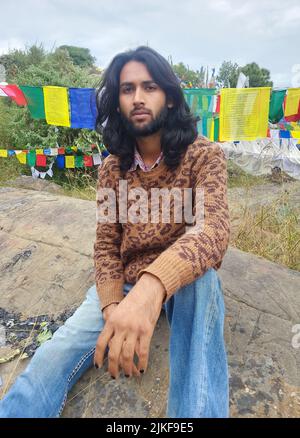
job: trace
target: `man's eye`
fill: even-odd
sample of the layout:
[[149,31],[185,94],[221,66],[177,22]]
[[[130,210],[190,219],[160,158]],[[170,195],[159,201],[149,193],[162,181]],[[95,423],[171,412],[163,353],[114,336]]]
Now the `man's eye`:
[[127,88],[123,87],[123,92],[126,93],[130,92],[131,90],[131,88],[129,87],[125,87]]
[[150,85],[145,88],[152,90],[156,89],[156,87],[151,85]]

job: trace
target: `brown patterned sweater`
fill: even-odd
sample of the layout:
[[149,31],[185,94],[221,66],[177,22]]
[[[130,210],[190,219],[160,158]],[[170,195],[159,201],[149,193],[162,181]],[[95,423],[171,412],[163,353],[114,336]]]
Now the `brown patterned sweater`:
[[[102,188],[112,188],[116,194],[117,215],[115,223],[103,223],[97,221],[94,249],[94,260],[96,287],[101,303],[101,309],[114,302],[119,302],[124,298],[123,291],[124,282],[135,283],[145,271],[159,278],[166,290],[165,303],[180,288],[192,282],[211,268],[219,269],[228,246],[230,230],[227,196],[227,171],[226,160],[223,150],[218,144],[209,142],[206,138],[199,136],[193,144],[189,145],[178,168],[172,171],[168,169],[163,160],[152,170],[144,173],[139,167],[134,171],[128,171],[122,179],[119,167],[119,157],[110,154],[98,168],[97,197],[97,208],[108,199],[102,195]],[[165,188],[170,189],[175,188],[192,188],[193,198],[193,215],[196,211],[195,188],[202,188],[204,195],[204,225],[201,230],[193,233],[187,231],[186,225],[194,225],[183,220],[180,224],[174,218],[174,201],[170,205],[170,222],[164,223],[160,219],[159,223],[151,223],[150,208],[150,188]],[[133,188],[141,187],[147,191],[149,202],[149,221],[142,223],[124,222],[120,217],[119,179],[128,183],[128,192]],[[129,198],[125,204],[129,207],[136,201]]]

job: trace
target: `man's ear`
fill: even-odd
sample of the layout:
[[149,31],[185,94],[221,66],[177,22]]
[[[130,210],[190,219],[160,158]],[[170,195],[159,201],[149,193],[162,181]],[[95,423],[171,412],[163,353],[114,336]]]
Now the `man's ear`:
[[120,112],[120,108],[118,106],[117,108],[117,112]]

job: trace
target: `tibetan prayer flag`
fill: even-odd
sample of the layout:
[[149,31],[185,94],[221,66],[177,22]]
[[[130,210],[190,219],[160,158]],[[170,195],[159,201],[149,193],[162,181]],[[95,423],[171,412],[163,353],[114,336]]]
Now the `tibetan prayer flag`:
[[59,149],[58,147],[58,155],[64,155],[65,153],[65,148],[64,147],[60,147]]
[[272,91],[270,100],[269,111],[269,121],[274,124],[279,122],[283,117],[284,113],[283,105],[284,103],[284,99],[286,94],[286,90],[275,90],[277,91]]
[[286,130],[280,130],[279,135],[280,138],[291,138],[290,131]]
[[16,151],[17,154],[16,154],[18,161],[22,164],[26,164],[26,155],[28,155],[24,152],[20,151]]
[[48,124],[60,126],[70,127],[69,104],[68,97],[68,89],[64,87],[48,86],[44,86],[43,88],[45,107],[46,120]]
[[286,121],[291,122],[295,122],[299,120],[300,120],[300,88],[291,88],[289,89],[288,89],[285,103],[285,107],[284,116]]
[[220,120],[220,141],[249,141],[267,137],[268,119],[270,96],[271,87],[262,87],[260,88],[247,88],[241,89],[225,88],[221,89]]
[[5,159],[8,155],[8,151],[5,149],[0,149],[0,157],[5,157]]
[[40,166],[45,167],[46,165],[47,159],[48,158],[44,155],[37,154],[36,157],[36,166]]
[[94,129],[96,121],[97,114],[95,89],[89,88],[69,88],[69,94],[71,109],[71,128],[79,128]]
[[43,155],[44,153],[43,149],[36,149],[35,152],[36,150],[36,154],[38,154]]
[[218,117],[214,119],[214,141],[219,141],[219,117]]
[[75,163],[74,156],[65,156],[65,167],[68,168],[73,168],[75,167]]
[[84,155],[83,158],[84,159],[84,163],[85,167],[92,167],[93,165],[93,161],[92,156],[86,155]]
[[60,170],[61,169],[65,168],[65,155],[58,155],[56,159],[57,166]]
[[291,131],[292,138],[300,139],[300,131]]
[[28,105],[29,110],[32,118],[37,119],[45,119],[44,96],[42,87],[24,86],[20,87],[24,94],[26,98]]
[[191,111],[194,115],[198,116],[202,119],[203,118],[211,118],[213,115],[214,104],[215,100],[214,99],[216,91],[215,89],[208,89],[203,88],[199,89],[184,89],[184,96],[186,101],[189,106]]
[[51,156],[55,156],[58,155],[58,148],[50,148],[50,154]]
[[80,168],[84,167],[83,158],[83,156],[82,155],[78,155],[76,156],[75,157],[75,166],[76,168]]
[[26,106],[27,104],[26,98],[25,97],[22,91],[17,85],[13,84],[9,84],[7,85],[0,85],[0,89],[9,97],[14,101],[15,101],[17,105],[22,106]]
[[27,164],[32,167],[33,166],[35,166],[36,160],[36,151],[34,150],[32,150],[28,152],[27,157]]
[[100,165],[102,161],[101,156],[101,154],[97,153],[98,154],[94,154],[92,155],[93,159],[93,164],[96,165]]

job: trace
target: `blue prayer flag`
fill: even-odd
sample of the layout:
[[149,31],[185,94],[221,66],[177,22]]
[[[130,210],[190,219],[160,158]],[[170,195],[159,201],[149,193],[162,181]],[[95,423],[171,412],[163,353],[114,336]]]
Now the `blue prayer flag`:
[[92,88],[69,88],[69,95],[71,110],[71,128],[78,128],[95,129],[96,117],[97,117],[96,96],[96,90]]

